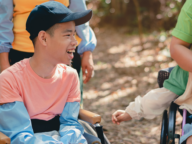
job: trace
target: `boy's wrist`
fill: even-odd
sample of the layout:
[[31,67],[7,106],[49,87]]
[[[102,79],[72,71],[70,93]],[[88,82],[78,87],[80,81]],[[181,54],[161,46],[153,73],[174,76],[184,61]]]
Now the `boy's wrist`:
[[137,119],[137,120],[141,119],[141,116],[140,116],[133,110],[128,107],[125,109],[125,112],[129,115],[131,119]]
[[129,121],[133,119],[132,118],[129,113],[128,114],[125,110],[125,121]]
[[10,65],[8,55],[10,53],[6,52],[3,52],[5,53],[0,53],[0,71],[2,71],[9,67]]
[[7,57],[9,57],[9,53],[7,52],[2,52],[4,53],[0,53],[0,64],[4,64],[9,62],[9,58]]

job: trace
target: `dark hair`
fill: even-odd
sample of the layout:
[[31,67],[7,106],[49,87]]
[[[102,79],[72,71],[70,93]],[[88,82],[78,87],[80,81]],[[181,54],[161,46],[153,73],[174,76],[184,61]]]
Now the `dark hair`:
[[[58,26],[60,25],[56,24],[54,25],[47,30],[46,31],[52,38],[54,36],[54,32],[57,27],[58,29]],[[35,44],[37,37],[35,37],[32,41],[32,42],[35,48]]]
[[35,37],[32,41],[34,47],[35,49],[35,44],[37,37]]

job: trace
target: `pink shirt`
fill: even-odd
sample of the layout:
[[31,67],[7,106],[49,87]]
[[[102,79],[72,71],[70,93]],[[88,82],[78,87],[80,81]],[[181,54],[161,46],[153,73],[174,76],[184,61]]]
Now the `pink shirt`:
[[53,77],[49,79],[44,79],[38,76],[31,68],[29,63],[29,59],[25,59],[10,67],[4,71],[0,75],[0,103],[8,103],[16,101],[20,101],[24,102],[24,104],[28,112],[31,119],[37,119],[48,120],[52,119],[56,115],[61,114],[65,106],[66,102],[80,102],[80,89],[78,76],[76,70],[70,67],[63,64],[58,64],[55,73]]

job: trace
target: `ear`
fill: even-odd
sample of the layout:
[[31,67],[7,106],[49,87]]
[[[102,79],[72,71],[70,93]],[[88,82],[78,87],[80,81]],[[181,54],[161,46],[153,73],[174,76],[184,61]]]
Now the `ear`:
[[45,31],[40,31],[38,35],[38,39],[43,46],[47,46],[46,40],[47,36]]

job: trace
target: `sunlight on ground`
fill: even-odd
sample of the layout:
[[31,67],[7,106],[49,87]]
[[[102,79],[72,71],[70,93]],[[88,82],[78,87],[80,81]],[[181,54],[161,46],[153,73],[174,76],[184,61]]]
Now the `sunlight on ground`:
[[130,88],[119,89],[119,90],[113,92],[112,94],[105,96],[107,97],[102,98],[97,101],[91,104],[94,106],[94,105],[98,105],[102,103],[102,104],[107,105],[105,104],[109,104],[115,100],[126,96],[130,96],[128,95],[131,94],[137,90],[137,88],[135,87],[132,87]]
[[[129,36],[124,34],[116,33],[116,31],[107,31],[100,29],[99,35],[97,35],[98,43],[97,47],[93,52],[95,75],[88,84],[84,85],[84,108],[99,114],[102,116],[102,121],[101,123],[105,129],[105,133],[112,144],[158,144],[160,140],[160,129],[161,115],[152,120],[147,120],[143,119],[139,120],[134,120],[127,122],[123,122],[118,126],[114,125],[111,121],[111,117],[112,113],[118,109],[125,109],[130,102],[134,100],[136,96],[140,95],[142,96],[151,90],[158,87],[157,80],[158,70],[170,67],[177,65],[167,54],[168,48],[170,42],[170,38],[164,41],[160,42],[153,36],[148,36],[144,37],[144,45],[145,49],[143,51],[139,43],[139,38],[136,36]],[[179,128],[181,121],[181,116],[177,116],[177,125],[176,132],[179,132]]]

